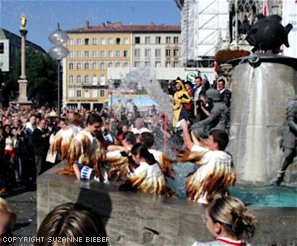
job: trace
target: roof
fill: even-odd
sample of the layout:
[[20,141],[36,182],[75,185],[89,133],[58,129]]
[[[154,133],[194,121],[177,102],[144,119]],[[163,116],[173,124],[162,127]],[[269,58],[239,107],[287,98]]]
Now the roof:
[[[3,28],[0,28],[0,40],[4,40],[6,39],[10,40],[10,43],[13,39],[16,42],[21,43],[21,37]],[[30,45],[31,46],[36,50],[38,50],[43,53],[46,53],[46,51],[40,46],[26,39],[26,45]]]
[[79,28],[66,31],[68,33],[120,33],[162,33],[166,32],[169,33],[180,33],[181,29],[180,25],[156,25],[152,24],[148,25],[119,25],[107,24],[109,25],[91,26],[87,26]]

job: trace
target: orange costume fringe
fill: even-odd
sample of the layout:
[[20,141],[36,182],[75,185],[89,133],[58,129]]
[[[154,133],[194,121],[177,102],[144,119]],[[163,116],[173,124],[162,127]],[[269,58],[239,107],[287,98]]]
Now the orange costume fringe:
[[186,182],[186,193],[188,200],[190,200],[201,203],[208,203],[212,197],[216,194],[225,193],[228,187],[235,184],[236,180],[236,176],[233,167],[232,159],[230,155],[223,151],[211,151],[202,147],[196,148],[199,151],[185,152],[183,156],[176,161],[183,162],[191,161],[200,167],[193,173],[191,175]]

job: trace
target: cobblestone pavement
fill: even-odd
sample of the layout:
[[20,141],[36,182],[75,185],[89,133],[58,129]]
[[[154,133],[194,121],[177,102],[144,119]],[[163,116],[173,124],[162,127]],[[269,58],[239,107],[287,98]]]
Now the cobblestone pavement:
[[13,234],[16,240],[14,245],[19,246],[33,245],[31,244],[33,243],[25,242],[25,238],[28,242],[29,240],[33,240],[36,235],[37,220],[36,203],[36,186],[31,188],[20,188],[13,191],[8,194],[1,196],[8,201],[13,207],[14,205],[17,215],[17,220]]

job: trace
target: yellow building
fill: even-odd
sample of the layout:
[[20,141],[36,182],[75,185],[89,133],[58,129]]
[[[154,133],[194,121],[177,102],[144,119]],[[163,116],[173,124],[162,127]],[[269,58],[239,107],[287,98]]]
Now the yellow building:
[[[146,65],[159,67],[162,66],[170,66],[170,60],[172,60],[172,66],[179,66],[178,57],[179,57],[180,35],[180,26],[156,25],[131,25],[125,26],[120,23],[109,23],[98,26],[89,26],[87,22],[86,27],[76,29],[67,31],[69,38],[67,43],[67,47],[70,52],[68,56],[64,61],[63,72],[63,103],[73,107],[82,106],[88,109],[100,108],[108,102],[108,78],[107,74],[108,68],[128,68],[138,66],[142,60]],[[168,58],[168,53],[172,55],[172,59]],[[172,52],[167,51],[172,48]]]

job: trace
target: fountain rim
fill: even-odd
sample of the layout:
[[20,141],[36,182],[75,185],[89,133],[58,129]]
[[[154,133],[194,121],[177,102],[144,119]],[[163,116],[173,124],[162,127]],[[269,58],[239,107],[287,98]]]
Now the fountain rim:
[[247,62],[251,64],[256,64],[256,66],[259,66],[262,62],[269,63],[277,63],[286,65],[291,67],[296,70],[297,70],[297,58],[280,55],[276,55],[254,54],[253,53],[248,56],[246,56],[230,60],[226,63],[232,65],[233,69],[236,66]]

